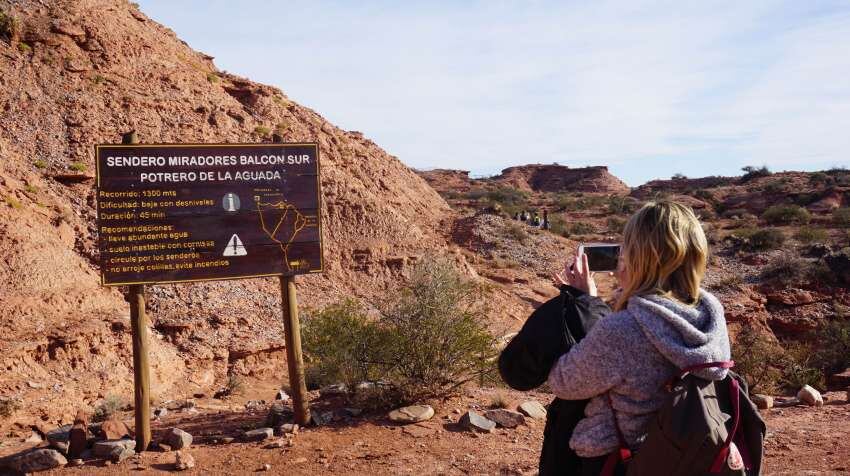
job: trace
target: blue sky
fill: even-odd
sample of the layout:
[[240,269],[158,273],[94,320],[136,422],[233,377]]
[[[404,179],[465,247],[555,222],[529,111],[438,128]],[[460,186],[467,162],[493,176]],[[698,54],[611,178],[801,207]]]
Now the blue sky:
[[815,170],[850,164],[850,2],[802,1],[515,1],[406,1],[402,2],[169,0],[140,0],[141,11],[171,28],[194,48],[214,56],[218,68],[280,87],[291,99],[312,108],[343,129],[360,131],[410,166],[418,168],[458,168],[489,175],[511,165],[556,162],[567,166],[605,165],[632,186],[679,172],[688,176],[737,175],[744,165],[767,165],[773,170]]

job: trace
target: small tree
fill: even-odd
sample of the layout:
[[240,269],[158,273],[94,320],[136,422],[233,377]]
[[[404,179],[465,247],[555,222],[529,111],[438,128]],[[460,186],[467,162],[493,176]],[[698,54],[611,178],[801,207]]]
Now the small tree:
[[739,333],[732,347],[732,356],[735,363],[735,371],[742,375],[747,381],[751,392],[771,394],[777,391],[782,374],[780,368],[783,357],[783,351],[780,345],[763,332],[759,332],[754,326],[747,325]]
[[769,224],[773,225],[802,224],[800,225],[808,224],[811,219],[810,213],[805,209],[797,205],[775,205],[770,207],[762,214],[762,218]]
[[741,178],[741,182],[747,182],[757,178],[764,177],[771,175],[771,173],[767,166],[755,167],[757,166],[746,166],[741,169],[745,174]]

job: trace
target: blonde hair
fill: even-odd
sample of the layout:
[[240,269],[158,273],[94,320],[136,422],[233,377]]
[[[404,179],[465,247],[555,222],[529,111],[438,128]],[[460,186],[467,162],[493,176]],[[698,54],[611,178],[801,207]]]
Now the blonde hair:
[[705,272],[708,254],[708,246],[703,229],[691,208],[672,201],[659,201],[648,203],[633,215],[625,226],[622,253],[623,264],[626,270],[626,282],[622,283],[622,291],[615,305],[615,309],[620,310],[626,308],[630,296],[658,294],[695,306],[699,300],[699,290]]

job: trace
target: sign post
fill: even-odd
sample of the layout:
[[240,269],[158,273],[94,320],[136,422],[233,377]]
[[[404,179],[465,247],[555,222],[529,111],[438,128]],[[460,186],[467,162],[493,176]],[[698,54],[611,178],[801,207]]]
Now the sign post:
[[106,286],[128,286],[133,334],[137,448],[144,450],[150,442],[149,379],[144,284],[189,282],[280,276],[289,375],[297,423],[302,424],[309,422],[294,277],[298,274],[322,272],[323,266],[318,145],[314,143],[258,144],[138,144],[134,132],[124,136],[124,145],[100,145],[96,146],[98,223],[102,284]]

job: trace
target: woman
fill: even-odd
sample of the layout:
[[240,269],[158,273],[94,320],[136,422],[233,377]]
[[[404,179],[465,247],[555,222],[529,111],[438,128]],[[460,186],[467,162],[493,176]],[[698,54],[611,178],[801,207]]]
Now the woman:
[[[590,399],[570,439],[570,447],[581,459],[581,475],[598,475],[608,455],[619,448],[616,420],[628,445],[637,450],[651,419],[667,399],[664,386],[680,369],[699,364],[730,360],[730,347],[722,306],[716,298],[700,288],[706,267],[708,247],[701,225],[691,209],[678,203],[662,201],[647,204],[633,216],[626,225],[617,274],[621,289],[612,313],[597,321],[584,338],[558,359],[549,374],[548,382],[555,396],[565,400]],[[576,288],[592,296],[597,294],[593,275],[588,269],[586,256],[576,256],[572,265],[557,276],[561,284]],[[726,369],[711,368],[694,372],[699,378],[721,380],[728,374]]]

